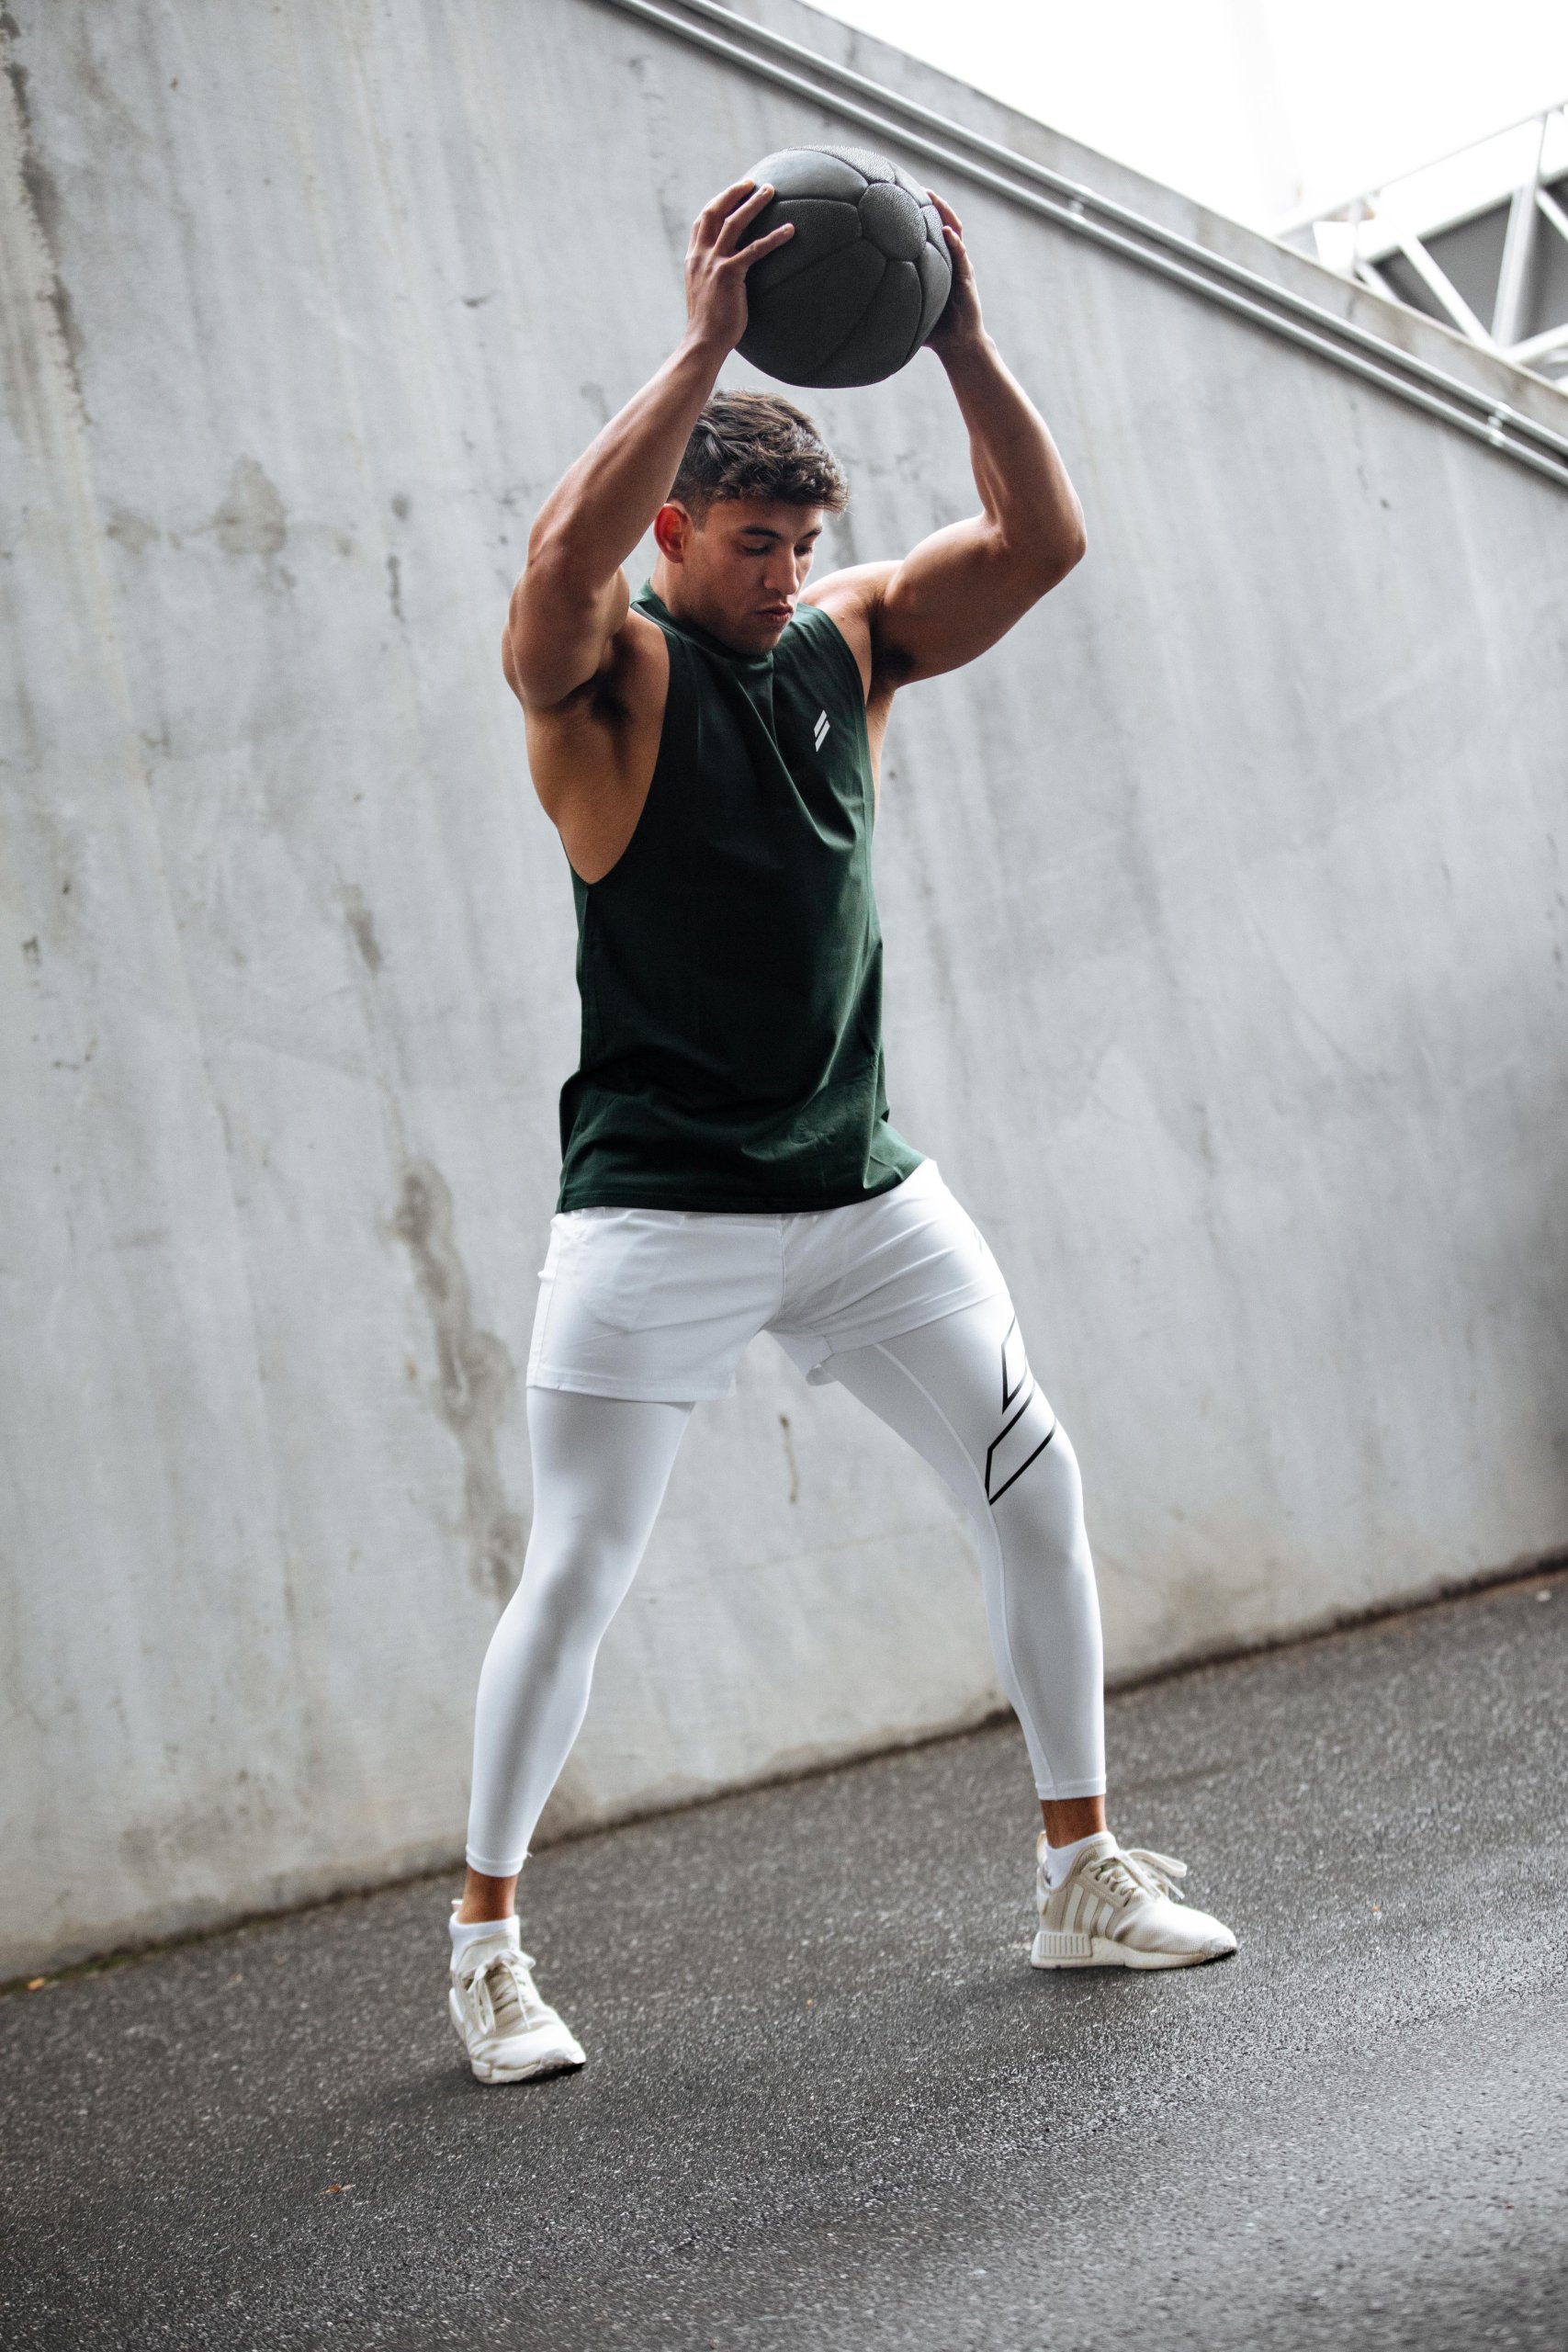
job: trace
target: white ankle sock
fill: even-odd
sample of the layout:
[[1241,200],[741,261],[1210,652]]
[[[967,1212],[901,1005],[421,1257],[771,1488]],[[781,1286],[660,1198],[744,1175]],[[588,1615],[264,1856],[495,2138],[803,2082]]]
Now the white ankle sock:
[[1065,1882],[1084,1849],[1093,1837],[1104,1833],[1090,1833],[1090,1835],[1062,1847],[1052,1845],[1047,1838],[1045,1849],[1045,1867],[1048,1886],[1054,1890]]
[[455,1904],[448,1924],[454,1962],[481,1939],[500,1939],[513,1949],[520,1949],[520,1926],[515,1913],[504,1920],[459,1922]]

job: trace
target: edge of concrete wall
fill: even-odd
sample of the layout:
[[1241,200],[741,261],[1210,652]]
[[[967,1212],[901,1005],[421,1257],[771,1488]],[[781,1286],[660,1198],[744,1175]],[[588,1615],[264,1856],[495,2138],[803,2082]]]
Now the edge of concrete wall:
[[[216,1905],[192,1907],[187,1922],[175,1929],[95,1947],[84,1939],[39,1953],[36,1961],[0,1981],[0,1999],[72,1978],[125,1965],[249,1928],[459,1872],[463,1865],[460,1850],[426,1849],[390,1870],[345,1873],[329,1867],[284,1875],[276,1883],[276,1898],[234,1914]],[[1554,1549],[1471,1576],[1433,1580],[1405,1594],[1358,1609],[1329,1609],[1292,1630],[1236,1642],[1202,1645],[1162,1663],[1107,1677],[1107,1696],[1120,1695],[1192,1673],[1350,1634],[1384,1622],[1540,1577],[1568,1577],[1568,1551]],[[646,1821],[713,1805],[767,1788],[795,1784],[889,1756],[959,1738],[1006,1723],[1012,1712],[1005,1703],[978,1707],[951,1723],[893,1740],[875,1735],[829,1756],[815,1751],[808,1762],[776,1762],[761,1772],[723,1788],[694,1788],[690,1794],[660,1793],[604,1809],[602,1817],[580,1818],[538,1838],[538,1849],[575,1843]]]

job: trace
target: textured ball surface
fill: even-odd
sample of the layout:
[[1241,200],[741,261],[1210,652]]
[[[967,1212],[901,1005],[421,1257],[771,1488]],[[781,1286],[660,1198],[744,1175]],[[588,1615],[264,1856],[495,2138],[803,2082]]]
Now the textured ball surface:
[[896,164],[869,151],[850,147],[807,147],[773,153],[753,167],[752,178],[773,185],[775,195],[750,228],[752,239],[789,221],[795,236],[754,266],[748,277],[749,323],[739,352],[758,369],[791,384],[840,388],[879,381],[906,366],[937,324],[951,291],[952,266],[939,215],[925,191]]

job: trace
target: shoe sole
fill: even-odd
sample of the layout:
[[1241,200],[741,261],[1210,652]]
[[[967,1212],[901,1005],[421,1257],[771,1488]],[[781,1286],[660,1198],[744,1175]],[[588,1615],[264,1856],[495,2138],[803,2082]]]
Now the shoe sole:
[[1233,1956],[1237,1947],[1233,1943],[1179,1953],[1138,1951],[1108,1939],[1052,1932],[1038,1930],[1031,1953],[1031,1966],[1043,1970],[1116,1966],[1140,1970],[1160,1970],[1205,1964]]
[[503,2067],[469,2052],[459,2004],[455,1994],[449,1995],[448,2013],[453,2030],[468,2057],[472,2074],[480,2083],[492,2086],[538,2079],[562,2072],[573,2071],[585,2064],[585,2055],[573,2040],[568,2051],[558,2042],[547,2043],[536,2056],[518,2065]]

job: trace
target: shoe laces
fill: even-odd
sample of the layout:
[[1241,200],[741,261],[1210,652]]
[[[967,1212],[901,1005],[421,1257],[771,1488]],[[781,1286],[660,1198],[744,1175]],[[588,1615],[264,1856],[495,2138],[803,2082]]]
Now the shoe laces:
[[1187,1875],[1187,1867],[1182,1861],[1149,1849],[1123,1849],[1119,1847],[1089,1862],[1089,1871],[1116,1894],[1142,1893],[1178,1901],[1182,1900],[1178,1883]]
[[463,1973],[461,1980],[471,2000],[483,2032],[506,2038],[527,2030],[543,2017],[545,2007],[531,1978],[532,1956],[509,1947],[481,1954],[471,1973]]

